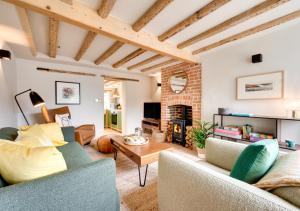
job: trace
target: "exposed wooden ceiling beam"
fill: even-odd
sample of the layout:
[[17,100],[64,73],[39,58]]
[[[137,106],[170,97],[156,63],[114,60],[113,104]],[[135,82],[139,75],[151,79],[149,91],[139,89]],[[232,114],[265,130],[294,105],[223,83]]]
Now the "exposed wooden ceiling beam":
[[57,45],[58,33],[58,29],[59,21],[51,17],[49,19],[49,57],[55,58],[56,56]]
[[[81,46],[74,59],[77,61],[79,61],[83,55],[87,50],[93,41],[96,36],[96,33],[92,31],[89,31],[86,36]],[[105,18],[108,16],[114,5],[116,0],[103,0],[98,11],[97,11],[99,15],[103,18]]]
[[87,50],[95,38],[97,34],[95,32],[89,31],[86,36],[81,46],[74,59],[77,61],[79,61],[83,55]]
[[59,0],[67,4],[72,5],[73,4],[73,0]]
[[99,18],[97,12],[75,0],[72,6],[57,0],[3,0],[5,1],[24,8],[32,10],[57,19],[64,22],[75,25],[84,29],[98,33],[113,39],[151,51],[183,61],[190,63],[197,63],[198,61],[197,57],[193,56],[191,52],[185,49],[183,50],[178,49],[173,43],[167,42],[161,43],[155,35],[142,30],[138,32],[133,31],[130,25],[123,22],[109,15],[106,19]]
[[116,1],[117,0],[102,0],[101,6],[100,7],[98,11],[97,11],[100,17],[105,18],[108,16],[112,9]]
[[298,10],[294,12],[276,19],[260,25],[237,34],[207,46],[201,48],[197,50],[193,51],[193,54],[198,54],[202,52],[207,51],[209,50],[220,46],[246,37],[257,33],[268,29],[278,25],[282,24],[300,17],[300,10]]
[[154,61],[163,57],[163,56],[158,54],[156,55],[155,55],[151,57],[136,64],[132,65],[127,68],[128,70],[132,70],[145,65]]
[[133,59],[137,57],[147,51],[145,50],[140,48],[136,50],[125,57],[114,64],[112,66],[115,68],[117,68],[123,65]]
[[79,72],[71,71],[63,70],[53,69],[41,67],[37,67],[37,69],[36,67],[37,71],[51,72],[58,73],[69,74],[76,75],[91,76],[96,76],[96,74],[83,72]]
[[138,31],[142,28],[148,23],[161,11],[169,4],[174,0],[157,0],[140,18],[132,25],[132,29],[137,32]]
[[[135,31],[137,32],[141,29],[146,25],[145,21],[149,21],[147,23],[164,8],[167,4],[167,2],[171,2],[171,0],[164,1],[158,0],[140,19],[132,26]],[[116,42],[116,43],[99,57],[95,62],[97,65],[101,63],[110,56],[118,50],[124,43],[120,42]],[[128,55],[124,58],[117,62],[112,66],[115,68],[117,68],[134,58],[145,52],[145,50],[139,49],[136,51]],[[165,5],[164,7],[162,6]]]
[[37,55],[37,51],[36,46],[34,41],[31,27],[26,9],[18,7],[16,7],[17,12],[24,32],[26,36],[26,38],[28,42],[30,50],[33,56],[35,56]]
[[225,4],[231,1],[232,0],[214,0],[203,7],[187,18],[175,25],[165,32],[158,36],[159,41],[163,41],[173,36],[179,32],[208,15],[210,14]]
[[108,58],[109,57],[114,53],[125,44],[122,42],[116,41],[118,42],[116,42],[107,50],[103,53],[95,60],[95,64],[98,65]]
[[141,72],[146,72],[157,68],[162,67],[175,62],[179,60],[173,59],[171,59],[166,61],[152,66],[142,69]]
[[139,82],[139,81],[138,79],[126,78],[121,77],[117,77],[106,75],[102,75],[100,76],[104,78],[104,80],[117,81],[128,81]]
[[289,1],[291,0],[267,0],[262,3],[253,7],[246,11],[239,14],[239,15],[235,16],[224,22],[220,24],[216,25],[216,26],[193,37],[185,41],[184,41],[177,45],[178,48],[181,49],[212,36],[216,34],[226,30],[234,26],[252,18],[272,9],[280,5]]

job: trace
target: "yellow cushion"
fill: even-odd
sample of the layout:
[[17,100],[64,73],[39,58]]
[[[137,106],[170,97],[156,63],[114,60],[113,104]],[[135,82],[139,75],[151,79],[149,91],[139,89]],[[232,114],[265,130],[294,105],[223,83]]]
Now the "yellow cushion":
[[[50,123],[48,124],[44,124],[29,126],[25,127],[21,127],[19,133],[20,136],[36,136],[44,138],[46,137],[50,139],[52,142],[54,146],[62,146],[68,143],[64,141],[64,137],[60,127],[57,123]],[[43,131],[43,136],[41,131],[41,130]]]
[[56,173],[67,169],[65,161],[62,155],[54,146],[50,147],[29,147],[19,143],[0,139],[0,173],[6,182],[10,184],[14,184],[38,178]]
[[54,146],[51,140],[47,138],[43,138],[35,136],[18,136],[18,138],[14,141],[16,142],[23,145],[28,146],[26,147],[31,147]]

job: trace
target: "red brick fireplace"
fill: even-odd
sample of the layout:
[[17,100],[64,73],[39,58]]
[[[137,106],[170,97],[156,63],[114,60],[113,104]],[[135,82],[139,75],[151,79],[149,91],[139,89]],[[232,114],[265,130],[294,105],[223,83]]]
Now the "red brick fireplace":
[[[161,127],[163,131],[167,131],[168,122],[172,119],[174,119],[174,116],[172,117],[174,109],[174,105],[183,105],[192,107],[192,116],[191,114],[193,120],[200,120],[201,116],[201,64],[193,64],[181,63],[176,65],[167,67],[162,69],[161,94]],[[179,94],[175,94],[170,87],[169,80],[173,73],[178,71],[183,69],[187,73],[188,81],[187,86],[183,92]]]

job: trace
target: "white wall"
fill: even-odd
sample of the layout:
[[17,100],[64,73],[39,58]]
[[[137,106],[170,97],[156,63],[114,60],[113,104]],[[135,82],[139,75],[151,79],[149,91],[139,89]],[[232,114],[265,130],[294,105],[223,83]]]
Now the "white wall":
[[136,82],[123,82],[122,85],[122,98],[124,105],[125,110],[124,113],[123,118],[127,119],[127,124],[122,127],[126,130],[123,130],[123,134],[129,134],[134,133],[134,129],[137,127],[141,127],[141,122],[143,118],[143,112],[144,102],[150,102],[151,100],[151,80],[150,78],[149,83],[144,83],[137,86]]
[[[126,114],[125,119],[126,120],[124,133],[128,133],[134,130],[134,127],[137,127],[141,125],[141,117],[143,114],[143,102],[151,98],[150,86],[151,84],[151,78],[146,76],[116,72],[112,70],[107,70],[77,66],[42,62],[20,59],[16,59],[17,75],[17,88],[19,92],[30,88],[40,94],[45,101],[48,108],[60,107],[60,105],[55,105],[55,81],[79,82],[81,86],[81,105],[69,105],[72,116],[72,123],[76,126],[83,124],[92,123],[96,124],[97,136],[100,136],[103,132],[103,114],[104,116],[103,107],[104,90],[103,79],[100,75],[103,74],[139,79],[141,82],[126,82],[125,85],[126,100],[125,111]],[[33,108],[27,95],[20,98],[20,99],[25,111],[29,117],[31,123],[40,122],[40,108]],[[42,67],[73,71],[96,73],[96,77],[70,75],[66,74],[42,72],[36,70],[37,67]],[[21,116],[19,114],[19,125],[24,125],[25,123]],[[95,98],[101,98],[102,102],[96,103]]]
[[152,78],[152,101],[155,102],[161,102],[161,87],[159,87],[158,88],[157,83],[161,83],[161,75],[153,77]]
[[14,96],[16,92],[16,77],[15,58],[9,46],[0,39],[0,49],[4,49],[10,51],[12,55],[12,60],[9,61],[5,60],[0,60],[0,128],[5,127],[14,127],[17,125],[16,110],[14,98]]
[[[292,102],[300,99],[300,62],[299,55],[300,44],[299,40],[300,34],[300,24],[293,24],[284,27],[271,33],[266,33],[261,37],[245,40],[229,46],[225,46],[201,56],[199,61],[202,63],[203,69],[202,77],[203,81],[202,116],[204,120],[212,120],[212,115],[217,112],[217,107],[226,107],[238,112],[246,112],[260,115],[285,116],[287,112],[287,105]],[[277,100],[236,100],[236,78],[241,76],[276,71],[285,70],[285,98]],[[300,123],[292,122],[283,122],[281,126],[281,140],[290,139],[296,140],[300,144]],[[263,63],[252,64],[250,59],[252,54],[263,53]],[[271,122],[263,122],[262,124],[257,122],[256,125],[260,126],[261,130],[272,128]]]

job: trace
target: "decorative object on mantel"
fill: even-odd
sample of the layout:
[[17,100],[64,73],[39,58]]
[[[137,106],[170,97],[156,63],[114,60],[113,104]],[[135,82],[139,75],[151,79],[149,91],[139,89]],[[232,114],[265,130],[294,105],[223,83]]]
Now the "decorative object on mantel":
[[239,100],[262,99],[279,99],[283,98],[284,90],[284,72],[282,71],[277,71],[279,72],[274,72],[261,74],[253,75],[238,77],[237,80],[237,99]]
[[206,140],[209,136],[213,134],[213,130],[216,125],[212,123],[203,121],[196,121],[197,127],[193,127],[192,132],[192,138],[197,148],[198,156],[201,157],[200,155],[203,154],[205,154],[205,144]]
[[173,92],[173,93],[178,94],[182,93],[186,88],[188,83],[188,77],[186,72],[184,71],[178,71],[173,73],[169,80],[170,88]]
[[70,82],[59,81],[55,81],[55,90],[56,104],[59,105],[79,105],[80,103],[80,83]]
[[15,100],[25,120],[28,126],[29,124],[29,123],[19,103],[17,99],[17,97],[25,93],[30,92],[29,94],[32,104],[34,107],[38,107],[44,105],[45,103],[43,99],[38,95],[39,94],[35,92],[30,89],[27,90],[22,92],[15,95]]

